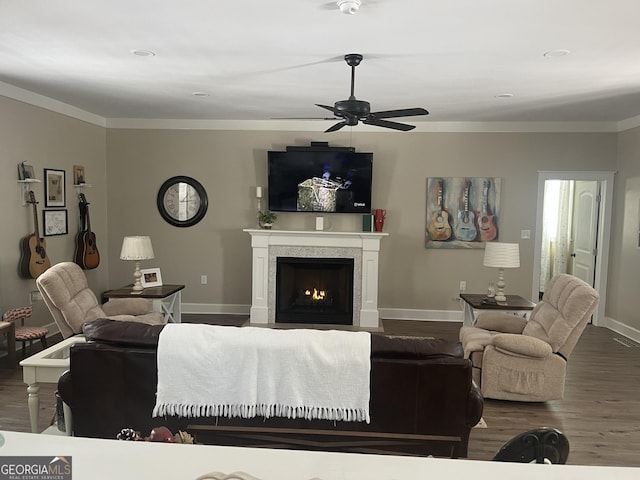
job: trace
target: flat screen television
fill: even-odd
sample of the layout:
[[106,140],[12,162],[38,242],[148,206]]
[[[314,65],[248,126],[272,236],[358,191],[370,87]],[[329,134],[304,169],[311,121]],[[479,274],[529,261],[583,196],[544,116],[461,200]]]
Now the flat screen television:
[[373,154],[357,152],[350,148],[331,148],[319,149],[298,147],[280,151],[268,151],[268,208],[273,211],[290,212],[345,213],[371,213],[372,169]]

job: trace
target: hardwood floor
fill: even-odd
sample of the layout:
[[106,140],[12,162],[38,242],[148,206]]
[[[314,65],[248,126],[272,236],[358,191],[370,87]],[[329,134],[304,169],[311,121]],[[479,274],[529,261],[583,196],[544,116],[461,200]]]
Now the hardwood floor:
[[[474,459],[490,460],[505,442],[520,433],[541,426],[556,427],[568,436],[570,444],[569,464],[582,465],[608,465],[640,467],[640,457],[637,452],[640,445],[640,347],[627,347],[614,340],[618,335],[607,329],[589,325],[581,337],[569,360],[564,400],[541,403],[523,403],[486,399],[483,417],[487,424],[488,429],[475,429],[471,432],[469,447],[469,458]],[[452,322],[423,322],[384,320],[385,333],[433,336],[456,340],[461,324]]]
[[[571,450],[568,463],[578,465],[611,465],[640,467],[640,457],[637,452],[640,445],[640,346],[628,347],[614,340],[618,335],[605,328],[588,326],[569,360],[564,400],[540,403],[509,402],[486,399],[483,417],[488,425],[486,429],[477,428],[472,431],[469,446],[469,459],[490,460],[503,444],[521,432],[541,426],[556,427],[569,437]],[[0,363],[0,430],[30,431],[26,397],[26,387],[22,382],[22,369],[8,370],[4,358]],[[461,323],[452,322],[424,322],[393,320],[383,320],[384,331],[390,334],[440,337],[456,340]],[[55,385],[41,385],[41,402],[40,429],[44,431],[53,417]],[[230,325],[242,325],[247,317],[211,315],[183,315],[183,321]]]

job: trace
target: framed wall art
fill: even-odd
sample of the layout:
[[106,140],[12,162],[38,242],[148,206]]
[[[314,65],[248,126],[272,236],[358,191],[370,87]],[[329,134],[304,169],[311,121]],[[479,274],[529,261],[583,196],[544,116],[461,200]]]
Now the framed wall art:
[[62,235],[68,234],[68,214],[66,209],[54,209],[50,210],[43,210],[43,231],[45,236]]
[[86,183],[85,176],[85,170],[84,166],[77,165],[73,165],[73,184],[76,185],[82,185]]
[[484,248],[484,243],[498,241],[500,208],[500,178],[484,177],[428,177],[427,184],[425,248]]
[[161,286],[163,285],[162,280],[161,273],[159,268],[152,268],[150,269],[141,269],[141,283],[144,288]]
[[56,207],[66,207],[65,198],[65,170],[48,169],[44,168],[45,180],[45,208]]

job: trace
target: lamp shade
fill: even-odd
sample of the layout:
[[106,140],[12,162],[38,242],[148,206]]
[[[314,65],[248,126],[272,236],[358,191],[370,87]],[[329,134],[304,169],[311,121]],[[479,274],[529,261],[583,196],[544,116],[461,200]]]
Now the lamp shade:
[[520,267],[519,250],[519,244],[515,243],[487,242],[485,245],[485,253],[483,262],[483,266],[501,268],[516,268]]
[[152,244],[149,236],[129,236],[124,237],[120,256],[120,260],[146,260],[154,258],[154,254]]

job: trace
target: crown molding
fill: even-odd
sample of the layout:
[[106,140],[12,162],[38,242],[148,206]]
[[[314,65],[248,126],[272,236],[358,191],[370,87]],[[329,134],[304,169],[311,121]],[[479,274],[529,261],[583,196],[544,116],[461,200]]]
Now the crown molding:
[[640,127],[640,115],[638,116],[632,117],[618,122],[618,132],[620,132],[628,130],[635,128]]
[[[329,125],[329,121],[319,120],[230,120],[176,119],[116,118],[106,118],[86,111],[74,106],[0,81],[0,95],[109,129],[148,129],[244,131],[304,131],[315,132],[324,131]],[[574,121],[526,122],[512,121],[508,122],[420,121],[415,122],[416,129],[402,134],[425,133],[614,133],[640,127],[640,115],[619,121],[584,122]],[[398,134],[394,131],[362,124],[357,126],[357,133]]]
[[[120,129],[168,129],[254,131],[299,131],[322,132],[331,124],[327,121],[319,120],[220,120],[156,119],[136,119],[121,118],[117,119],[107,119],[107,128]],[[401,134],[408,135],[416,133],[596,133],[614,133],[618,131],[618,122],[422,122],[414,122],[416,129]],[[397,131],[362,124],[357,126],[355,133],[397,134]],[[340,132],[344,133],[351,131],[345,128]]]
[[38,107],[92,124],[104,127],[108,126],[105,118],[86,111],[76,107],[45,96],[2,82],[0,82],[0,95],[15,100]]

